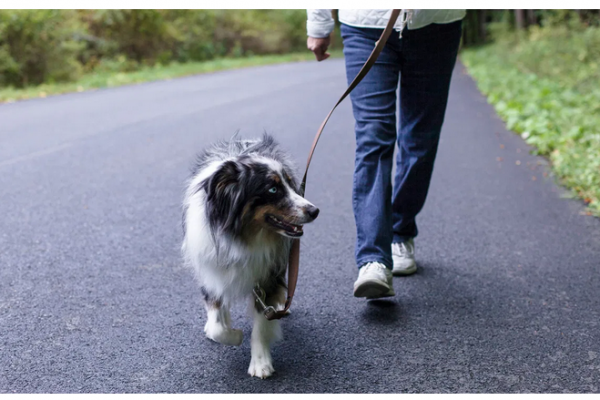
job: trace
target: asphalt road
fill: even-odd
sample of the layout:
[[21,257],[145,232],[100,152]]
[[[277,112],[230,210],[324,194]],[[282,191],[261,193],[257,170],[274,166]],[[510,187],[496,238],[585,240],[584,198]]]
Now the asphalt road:
[[229,138],[238,128],[242,137],[255,137],[267,129],[303,164],[316,128],[345,85],[342,59],[230,71],[176,80],[0,105],[0,392],[600,392],[600,220],[582,215],[582,203],[564,198],[541,159],[533,156],[520,138],[506,130],[459,64],[456,69],[429,200],[418,220],[421,233],[416,242],[419,272],[412,277],[394,278],[395,299],[368,302],[351,296],[356,273],[352,255],[355,235],[351,204],[351,190],[354,144],[350,104],[346,101],[333,116],[315,153],[306,196],[322,210],[319,219],[304,230],[299,283],[292,316],[283,322],[285,340],[274,347],[275,376],[264,381],[248,376],[250,322],[243,307],[234,310],[235,325],[244,331],[245,341],[238,349],[209,342],[203,335],[204,315],[197,286],[180,261],[180,203],[188,170],[196,152],[215,139]]

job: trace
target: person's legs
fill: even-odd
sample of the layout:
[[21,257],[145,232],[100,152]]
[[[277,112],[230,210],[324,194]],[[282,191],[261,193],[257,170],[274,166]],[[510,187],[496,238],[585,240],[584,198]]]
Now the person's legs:
[[[351,94],[352,103],[355,120],[356,148],[353,190],[353,205],[357,231],[356,254],[356,263],[359,268],[370,262],[378,262],[391,269],[392,216],[391,201],[392,194],[391,175],[394,147],[396,139],[396,96],[400,67],[399,55],[397,51],[399,39],[394,33],[371,70]],[[352,81],[368,58],[381,34],[381,29],[358,28],[342,25],[342,33],[348,83]]]
[[405,243],[418,234],[415,218],[424,205],[431,178],[447,102],[452,71],[454,67],[461,35],[461,21],[449,24],[434,24],[415,30],[404,30],[401,45],[400,122],[400,128],[398,134],[398,149],[394,190],[392,203],[393,215],[393,243]]

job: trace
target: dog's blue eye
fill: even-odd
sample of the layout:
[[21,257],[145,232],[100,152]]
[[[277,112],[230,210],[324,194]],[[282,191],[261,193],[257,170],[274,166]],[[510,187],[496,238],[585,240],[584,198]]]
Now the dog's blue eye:
[[269,189],[268,192],[274,194],[277,192],[277,188],[275,187],[273,187]]

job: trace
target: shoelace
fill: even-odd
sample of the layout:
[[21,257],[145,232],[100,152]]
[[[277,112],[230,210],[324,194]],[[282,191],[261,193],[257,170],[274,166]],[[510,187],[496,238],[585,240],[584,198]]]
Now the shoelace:
[[369,262],[371,263],[367,263],[363,268],[362,266],[361,270],[364,270],[364,273],[368,272],[370,270],[376,269],[380,269],[380,264],[375,262]]
[[414,250],[412,246],[408,245],[405,243],[393,243],[394,249],[398,252],[400,256],[405,256],[409,254],[412,254]]

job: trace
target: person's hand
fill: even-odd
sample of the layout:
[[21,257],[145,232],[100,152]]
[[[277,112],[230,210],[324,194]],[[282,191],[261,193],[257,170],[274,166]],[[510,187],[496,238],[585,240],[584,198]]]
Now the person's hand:
[[307,48],[315,54],[317,61],[321,61],[326,59],[330,57],[330,54],[326,52],[330,44],[330,37],[320,38],[308,37],[307,42]]

